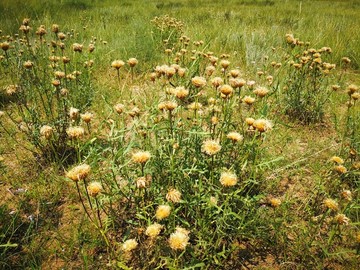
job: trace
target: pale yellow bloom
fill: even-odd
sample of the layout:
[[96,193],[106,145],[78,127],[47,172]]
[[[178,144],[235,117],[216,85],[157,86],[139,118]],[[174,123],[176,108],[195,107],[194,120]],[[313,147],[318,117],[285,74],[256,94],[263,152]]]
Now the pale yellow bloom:
[[53,128],[51,126],[45,125],[41,127],[40,131],[40,135],[46,138],[46,139],[50,139],[53,133]]
[[236,185],[236,184],[238,180],[236,174],[229,172],[222,172],[220,178],[220,182],[223,186],[228,187]]
[[334,221],[340,225],[348,225],[350,221],[350,219],[343,214],[338,214],[334,217]]
[[145,233],[145,234],[151,238],[153,238],[157,237],[160,233],[163,227],[164,226],[157,223],[156,223],[149,225],[146,230]]
[[112,67],[116,69],[120,69],[121,67],[125,65],[124,61],[120,60],[114,60],[111,64]]
[[277,198],[270,198],[269,201],[269,203],[272,207],[277,208],[279,205],[280,207],[281,201],[281,200]]
[[240,133],[236,132],[231,132],[227,134],[227,138],[233,141],[234,142],[239,142],[243,140],[243,136]]
[[138,245],[137,241],[134,239],[128,239],[130,240],[126,240],[122,245],[122,247],[121,247],[124,252],[129,252],[135,249]]
[[255,101],[255,98],[254,98],[250,96],[246,96],[241,100],[248,105],[252,105]]
[[232,94],[234,90],[233,89],[230,85],[225,84],[225,85],[220,86],[219,91],[226,96],[230,95]]
[[131,68],[132,67],[133,67],[138,64],[138,60],[135,58],[130,58],[127,62]]
[[272,124],[269,120],[263,119],[258,119],[254,121],[253,126],[255,128],[260,132],[264,132],[268,131],[272,129]]
[[341,158],[337,156],[332,156],[334,157],[331,157],[330,161],[331,161],[338,164],[343,164],[344,162],[345,161]]
[[91,167],[87,164],[81,164],[83,165],[79,165],[73,168],[68,172],[66,173],[66,177],[74,181],[77,181],[85,179],[90,173],[91,169]]
[[92,182],[88,185],[87,189],[90,196],[95,197],[102,191],[102,186],[100,182]]
[[323,201],[323,202],[326,207],[334,211],[338,211],[339,207],[337,202],[335,200],[328,198]]
[[66,131],[66,132],[70,139],[77,139],[81,138],[84,134],[85,132],[83,128],[78,126],[76,127],[69,127]]
[[170,235],[169,242],[170,247],[174,250],[184,250],[188,244],[189,240],[189,236],[185,233],[180,230],[177,229],[175,232]]
[[204,87],[206,84],[207,83],[205,78],[203,77],[195,76],[197,77],[192,78],[192,80],[191,80],[193,85],[198,88]]
[[338,165],[334,167],[334,170],[340,174],[345,174],[347,171],[346,167],[342,165]]
[[257,88],[252,92],[256,95],[261,98],[266,96],[269,92],[269,90],[268,89],[263,87],[258,87],[260,88]]
[[93,114],[89,112],[87,112],[85,113],[80,115],[81,119],[86,123],[90,123],[93,117]]
[[133,162],[138,163],[144,164],[145,163],[151,158],[151,156],[150,152],[146,151],[140,151],[136,152],[132,154],[132,158]]
[[159,205],[156,211],[156,214],[155,215],[158,220],[161,220],[168,217],[170,215],[171,211],[171,207],[168,205]]
[[176,189],[172,188],[171,188],[166,195],[166,199],[171,202],[176,203],[180,202],[182,193]]
[[221,146],[217,141],[209,139],[207,140],[205,140],[202,145],[202,152],[204,152],[209,155],[214,155],[218,153],[221,149]]

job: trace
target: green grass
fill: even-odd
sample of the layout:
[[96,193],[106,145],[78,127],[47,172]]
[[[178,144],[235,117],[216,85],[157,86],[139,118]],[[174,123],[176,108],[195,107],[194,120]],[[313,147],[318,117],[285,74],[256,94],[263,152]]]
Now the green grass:
[[[320,269],[356,269],[360,250],[359,183],[360,121],[359,100],[349,94],[350,84],[359,85],[360,33],[354,25],[359,25],[360,5],[355,1],[273,1],[269,0],[167,1],[90,1],[86,0],[30,1],[0,1],[0,43],[9,42],[11,47],[6,53],[0,48],[0,112],[0,170],[1,198],[0,213],[0,269],[102,269],[106,267],[124,269]],[[249,84],[237,89],[226,98],[212,84],[212,79],[217,76],[230,85],[229,69],[239,69],[241,78],[267,88],[270,92],[263,98],[257,97]],[[24,36],[18,29],[25,17],[31,18],[30,46],[13,41]],[[318,49],[331,46],[332,54],[321,53],[321,61],[337,64],[327,75],[326,65],[316,64],[311,48]],[[173,64],[175,56],[179,58],[179,65],[186,68],[185,76],[165,75],[175,71],[167,68],[163,74],[156,66]],[[47,45],[59,41],[50,28],[55,22],[66,35],[64,50]],[[76,107],[83,113],[90,111],[95,115],[89,125],[77,117],[68,116],[70,107]],[[127,61],[131,56],[140,60],[132,71],[127,63],[117,72],[110,64],[115,60]],[[54,71],[72,72],[81,71],[76,79],[59,78],[60,86],[54,86]],[[91,171],[75,178],[70,175],[72,168],[84,163],[90,164]],[[269,119],[273,126],[264,131],[261,125],[248,124],[245,118]],[[158,238],[149,238],[145,229],[156,222],[163,226]],[[222,146],[214,155],[206,153],[204,143],[209,138]],[[187,230],[178,232],[186,246],[176,250],[172,239],[177,226]],[[165,21],[175,19],[176,26],[169,25],[161,32],[152,21],[156,16]],[[210,53],[219,58],[213,75],[205,75]],[[285,34],[292,34],[301,41],[310,42],[308,46],[286,44]],[[85,134],[76,139],[70,139],[67,128],[82,126]],[[171,205],[170,216],[161,219],[155,213],[160,205]],[[150,152],[151,158],[142,162],[136,161],[132,154],[140,150]],[[190,94],[183,99],[176,97],[173,91],[176,86],[185,86]],[[192,82],[194,76],[205,76],[208,85],[198,89]],[[70,57],[70,64],[63,65],[61,58],[50,68],[49,56]],[[34,33],[41,24],[47,31],[42,44]],[[241,142],[231,141],[226,135],[234,130],[243,136]],[[128,253],[123,244],[133,238],[139,245]],[[43,125],[54,127],[53,136],[40,136]],[[226,72],[221,69],[221,54],[231,62]],[[10,84],[17,84],[21,87],[12,96],[6,93]],[[100,183],[103,190],[98,194],[89,186],[92,181]],[[344,160],[341,168],[329,160],[335,155]],[[299,63],[305,55],[312,55],[299,69],[289,62]],[[224,177],[224,172],[235,173],[236,186],[226,186],[235,176]],[[72,45],[76,42],[84,45],[83,52],[73,52]],[[257,98],[253,105],[245,105],[244,95]],[[113,106],[118,103],[124,104],[124,112],[116,112]],[[199,110],[190,109],[195,101],[203,105]],[[179,39],[183,34],[190,38],[189,45]],[[92,68],[84,67],[84,61],[94,60]],[[28,59],[35,64],[28,69],[23,66]],[[95,44],[95,52],[87,51],[89,43]],[[345,66],[342,57],[350,57],[351,63]],[[351,191],[352,200],[345,196],[343,190]],[[155,71],[158,78],[151,82],[150,74]],[[337,91],[331,89],[335,84],[341,88]],[[68,95],[60,93],[66,86]]]

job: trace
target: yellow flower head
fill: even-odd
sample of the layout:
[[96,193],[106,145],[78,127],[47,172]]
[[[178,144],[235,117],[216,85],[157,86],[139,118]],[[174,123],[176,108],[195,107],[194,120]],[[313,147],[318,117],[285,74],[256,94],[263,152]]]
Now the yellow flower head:
[[95,197],[102,191],[102,186],[100,182],[92,182],[88,185],[87,189],[90,196]]
[[151,157],[151,156],[150,152],[146,151],[140,151],[133,153],[132,158],[133,162],[138,163],[145,164]]
[[188,96],[189,92],[186,88],[185,90],[185,87],[183,87],[179,86],[181,87],[176,87],[175,92],[176,93],[174,93],[177,98],[182,99],[183,99]]
[[170,247],[174,250],[184,250],[188,244],[189,240],[189,238],[188,234],[177,228],[175,232],[170,235],[169,242]]
[[343,214],[338,214],[334,217],[334,221],[340,225],[348,225],[350,221],[350,219]]
[[263,119],[258,119],[254,121],[253,126],[255,128],[260,132],[264,132],[268,131],[272,129],[272,124],[269,120]]
[[138,64],[138,60],[135,58],[130,58],[127,62],[131,68],[132,67],[133,67]]
[[249,118],[251,117],[247,118],[246,117],[245,122],[250,126],[252,126],[254,124],[255,120],[254,118]]
[[114,108],[117,113],[120,114],[124,111],[125,106],[122,104],[117,104],[113,106],[115,107]]
[[77,139],[81,138],[84,134],[85,132],[83,128],[81,127],[69,127],[66,131],[66,132],[70,139]]
[[156,214],[155,215],[158,220],[161,220],[168,217],[170,215],[171,211],[171,207],[168,205],[159,205],[156,211]]
[[238,181],[237,177],[234,173],[228,172],[222,172],[220,178],[220,182],[223,186],[228,187],[236,185],[237,181]]
[[243,139],[243,137],[240,133],[236,132],[229,132],[231,133],[227,134],[227,138],[233,141],[234,142],[241,142]]
[[234,70],[230,70],[230,75],[231,77],[236,78],[240,75],[240,70],[236,69],[232,69]]
[[338,165],[334,167],[334,169],[337,173],[341,174],[345,174],[347,171],[346,167],[342,165]]
[[326,207],[334,211],[338,211],[339,207],[337,202],[335,200],[328,198],[323,201],[323,202]]
[[83,164],[72,168],[68,173],[67,171],[66,177],[74,181],[77,181],[85,179],[90,174],[91,168],[88,164]]
[[348,201],[352,201],[352,194],[350,190],[343,190],[341,193],[342,198],[343,198]]
[[227,69],[230,64],[230,61],[226,60],[222,60],[220,63],[220,65],[223,67],[221,68]]
[[261,98],[266,96],[269,92],[269,90],[268,89],[263,87],[258,87],[260,88],[257,88],[252,92],[256,95]]
[[221,146],[217,141],[209,139],[207,140],[205,140],[202,145],[202,152],[204,152],[209,155],[214,155],[218,153],[221,149]]
[[171,202],[176,203],[180,202],[182,193],[176,189],[172,188],[171,188],[166,195],[166,199]]
[[191,110],[196,111],[201,109],[202,108],[202,104],[198,102],[194,102],[190,104],[189,103],[188,108]]
[[41,127],[40,131],[40,135],[46,138],[46,139],[50,139],[53,133],[53,128],[51,126],[45,125]]
[[164,226],[157,223],[156,223],[149,225],[146,230],[145,233],[145,234],[151,238],[153,238],[157,237],[160,233],[163,227]]
[[255,101],[255,98],[254,98],[250,96],[246,96],[241,100],[248,105],[252,105]]
[[330,161],[331,161],[337,164],[343,164],[344,162],[345,161],[341,158],[337,156],[332,156],[334,157],[331,157]]
[[118,70],[123,66],[125,65],[124,61],[120,60],[114,60],[111,64],[112,67]]
[[220,77],[215,77],[211,80],[211,84],[216,88],[223,84],[223,79]]
[[246,83],[246,81],[242,79],[238,78],[230,78],[229,81],[230,85],[235,88],[239,88],[243,87]]
[[23,65],[25,68],[29,69],[33,67],[33,62],[29,61],[25,61]]
[[272,207],[277,208],[279,205],[280,207],[281,201],[281,200],[277,198],[270,198],[269,201],[269,203]]
[[74,43],[72,46],[74,52],[82,52],[83,48],[83,45],[78,43]]
[[93,117],[93,114],[89,112],[87,112],[85,113],[80,115],[81,119],[86,123],[90,123]]
[[207,66],[205,70],[206,75],[209,76],[210,76],[215,72],[216,68],[213,66]]
[[219,88],[219,91],[226,96],[228,96],[232,94],[234,90],[233,89],[230,85],[225,84],[223,85]]
[[121,247],[124,252],[129,252],[135,249],[138,245],[137,241],[134,239],[131,239],[127,240],[123,243]]
[[203,77],[195,76],[197,77],[192,78],[192,80],[191,80],[193,85],[198,88],[204,87],[207,83],[205,78]]

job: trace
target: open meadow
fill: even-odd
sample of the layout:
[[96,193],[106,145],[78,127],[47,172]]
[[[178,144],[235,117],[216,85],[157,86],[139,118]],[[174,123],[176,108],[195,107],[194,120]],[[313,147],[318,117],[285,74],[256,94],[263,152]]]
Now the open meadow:
[[101,0],[1,0],[0,8],[0,269],[226,269],[329,269],[359,269],[360,255],[360,2],[355,0],[330,1],[258,0],[125,0],[119,1]]

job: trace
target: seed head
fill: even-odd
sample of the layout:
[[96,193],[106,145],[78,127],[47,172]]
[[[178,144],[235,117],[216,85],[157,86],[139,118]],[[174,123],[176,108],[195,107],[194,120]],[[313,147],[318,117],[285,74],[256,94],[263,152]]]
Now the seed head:
[[79,109],[72,107],[71,107],[69,111],[69,113],[70,119],[74,121],[78,119],[80,114],[79,111]]

